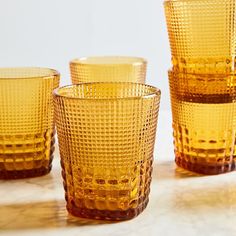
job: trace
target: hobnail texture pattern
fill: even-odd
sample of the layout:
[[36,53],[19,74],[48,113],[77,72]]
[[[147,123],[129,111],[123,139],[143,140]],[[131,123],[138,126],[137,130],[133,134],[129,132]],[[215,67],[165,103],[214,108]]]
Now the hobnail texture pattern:
[[164,2],[167,25],[172,56],[173,70],[178,72],[195,73],[220,73],[222,74],[235,72],[236,34],[235,8],[236,2],[235,0],[168,0]]
[[54,136],[53,111],[53,106],[52,91],[59,86],[59,73],[53,70],[44,68],[0,68],[0,105],[1,109],[0,116],[0,179],[11,179],[37,176],[45,174],[50,171],[54,148]]
[[173,130],[176,162],[179,166],[192,171],[204,174],[218,174],[231,171],[235,168],[235,162],[236,152],[235,148],[236,126],[236,79],[234,75],[214,75],[186,74],[169,71],[169,80],[171,96],[173,123]]
[[73,84],[77,84],[83,82],[130,82],[145,83],[146,77],[146,70],[147,64],[146,60],[142,58],[130,57],[106,56],[102,57],[92,57],[75,59],[70,62],[70,67],[72,82]]
[[160,91],[153,87],[141,84],[129,83],[85,83],[85,84],[63,87],[54,92],[55,115],[58,134],[63,178],[68,211],[74,215],[81,217],[90,218],[112,220],[124,220],[132,218],[139,214],[147,206],[151,179],[154,146],[158,112],[160,99]]

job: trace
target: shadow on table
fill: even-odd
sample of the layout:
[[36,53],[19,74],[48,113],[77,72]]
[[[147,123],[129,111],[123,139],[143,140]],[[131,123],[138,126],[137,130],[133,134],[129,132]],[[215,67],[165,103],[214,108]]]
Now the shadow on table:
[[[205,187],[201,184],[197,185],[192,188],[189,186],[182,187],[179,191],[174,192],[172,198],[173,203],[174,203],[172,207],[173,211],[176,210],[184,212],[191,212],[195,213],[200,212],[206,213],[207,212],[215,212],[219,213],[222,212],[226,213],[235,212],[236,209],[236,183],[230,182],[223,182],[218,185],[211,186]],[[233,214],[235,217],[235,213]]]
[[174,161],[174,160],[172,161],[155,161],[153,165],[153,179],[161,180],[170,179],[188,178],[199,177],[203,177],[205,176],[189,171],[184,169],[177,166],[176,165]]
[[0,231],[15,230],[21,230],[43,228],[57,228],[69,226],[69,227],[78,226],[95,225],[111,223],[113,222],[90,220],[74,217],[68,214],[65,205],[65,201],[48,201],[46,202],[37,202],[25,204],[20,204],[0,205]]
[[155,204],[161,204],[161,206],[167,206],[170,211],[174,215],[184,216],[199,217],[199,215],[216,214],[224,213],[234,217],[236,214],[236,181],[234,181],[236,173],[217,175],[199,175],[181,168],[177,167],[174,161],[159,161],[154,162],[153,179],[156,183],[159,190],[158,195],[157,192],[152,196],[156,196]]

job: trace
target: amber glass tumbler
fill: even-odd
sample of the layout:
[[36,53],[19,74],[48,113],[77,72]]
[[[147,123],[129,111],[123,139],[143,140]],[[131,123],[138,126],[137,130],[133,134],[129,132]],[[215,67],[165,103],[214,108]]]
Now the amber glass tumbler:
[[235,168],[235,160],[236,152],[235,148],[236,134],[236,79],[235,75],[213,75],[191,74],[185,74],[169,71],[169,79],[171,95],[173,123],[176,164],[188,170],[204,174],[218,174],[231,171]]
[[70,62],[70,67],[72,82],[73,84],[77,84],[83,82],[128,82],[145,83],[146,77],[146,68],[147,64],[146,60],[142,58],[130,57],[108,56],[102,57],[92,57],[75,59]]
[[180,72],[197,73],[229,73],[234,72],[235,68],[236,38],[236,21],[235,10],[236,0],[166,0],[164,3],[168,30],[172,56],[173,69]]
[[126,220],[134,217],[144,210],[148,202],[151,178],[153,157],[153,153],[160,96],[160,91],[153,87],[143,84],[127,83],[86,83],[72,86],[63,87],[56,90],[54,94],[55,114],[58,134],[62,168],[62,173],[64,180],[64,186],[66,194],[67,208],[70,213],[80,217],[111,220]]
[[9,179],[29,177],[44,175],[50,171],[54,148],[54,136],[53,113],[53,100],[52,93],[53,89],[58,87],[59,83],[59,73],[54,70],[43,68],[0,68],[0,155],[0,179]]

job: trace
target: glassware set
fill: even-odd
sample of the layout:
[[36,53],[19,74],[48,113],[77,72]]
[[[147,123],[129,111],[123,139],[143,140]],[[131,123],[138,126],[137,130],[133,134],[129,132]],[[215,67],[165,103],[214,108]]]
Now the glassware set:
[[42,68],[0,68],[0,103],[1,107],[0,120],[0,179],[13,179],[40,176],[50,172],[54,149],[55,137],[54,120],[57,128],[63,180],[68,211],[74,215],[87,218],[113,220],[124,220],[133,218],[144,210],[148,202],[152,170],[153,155],[160,98],[160,89],[145,84],[147,61],[141,58],[123,57],[92,57],[73,60],[70,64],[73,85],[58,88],[59,84],[59,73],[54,70]]
[[[73,59],[70,63],[72,85],[59,87],[60,74],[55,70],[43,68],[0,68],[0,179],[13,179],[40,176],[49,173],[51,169],[55,142],[55,124],[57,129],[63,181],[68,212],[76,216],[95,219],[116,220],[125,220],[133,218],[143,211],[148,203],[152,173],[153,155],[161,90],[145,84],[147,61],[143,58],[106,56]],[[235,170],[236,117],[235,54],[236,39],[235,24],[235,0],[224,1],[220,0],[166,0],[164,4],[172,56],[173,67],[169,70],[169,80],[172,110],[175,159],[178,166],[201,174],[218,174]]]
[[173,66],[169,73],[169,81],[171,97],[173,124],[173,131],[176,162],[180,167],[203,174],[218,174],[231,171],[235,169],[235,165],[236,117],[235,63],[236,43],[236,35],[235,0],[166,0],[164,3],[167,25],[172,56],[172,62]]

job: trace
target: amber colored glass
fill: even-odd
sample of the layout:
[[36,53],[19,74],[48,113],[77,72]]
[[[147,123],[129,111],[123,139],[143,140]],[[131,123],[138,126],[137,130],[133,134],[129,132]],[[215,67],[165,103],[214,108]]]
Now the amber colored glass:
[[229,73],[234,72],[235,68],[236,40],[236,25],[235,10],[236,0],[167,0],[164,2],[167,25],[172,56],[173,69],[179,72],[198,73]]
[[0,68],[0,155],[0,179],[9,179],[29,177],[39,176],[48,173],[51,169],[51,164],[53,156],[54,146],[53,104],[52,91],[59,86],[59,75],[57,71],[44,68],[24,68]]
[[176,162],[179,166],[192,171],[204,174],[218,174],[231,171],[235,168],[235,162],[236,152],[235,147],[236,138],[236,79],[235,75],[213,75],[191,74],[185,74],[169,71],[169,80],[171,96],[173,121],[174,139],[175,152]]
[[102,57],[92,57],[75,59],[70,62],[70,67],[72,82],[73,84],[77,84],[83,82],[128,82],[145,83],[146,77],[146,70],[147,64],[146,60],[142,58],[130,57],[106,56]]
[[67,208],[70,213],[80,217],[111,220],[124,220],[132,218],[136,216],[144,210],[148,202],[151,178],[153,157],[153,153],[160,96],[160,91],[153,87],[143,84],[127,83],[86,83],[72,86],[63,87],[56,90],[54,94],[55,114],[58,135],[63,177],[67,203]]

